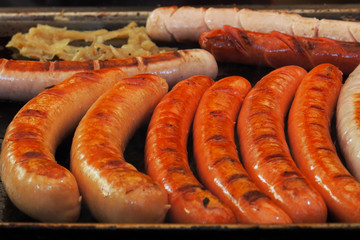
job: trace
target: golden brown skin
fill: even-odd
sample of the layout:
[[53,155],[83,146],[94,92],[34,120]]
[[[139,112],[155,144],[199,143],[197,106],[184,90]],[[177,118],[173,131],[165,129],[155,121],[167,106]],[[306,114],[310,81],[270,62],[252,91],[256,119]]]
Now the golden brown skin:
[[20,210],[35,219],[46,222],[73,222],[79,218],[81,199],[77,183],[73,175],[65,168],[57,164],[54,156],[56,148],[65,136],[72,131],[90,106],[99,96],[126,75],[119,69],[107,69],[98,71],[79,73],[49,89],[45,90],[22,107],[7,128],[3,142],[0,161],[1,173],[1,180],[10,199]]
[[251,88],[250,83],[244,78],[237,76],[231,76],[218,81],[205,92],[199,104],[195,117],[193,127],[194,154],[198,173],[203,183],[207,187],[233,210],[237,218],[238,222],[247,223],[257,223],[267,224],[272,223],[283,224],[292,222],[289,216],[255,185],[241,164],[236,146],[234,135],[235,125],[243,100]]
[[209,77],[197,75],[182,81],[175,85],[172,89],[161,101],[154,110],[148,129],[145,148],[145,163],[147,173],[165,188],[169,195],[169,201],[171,205],[169,212],[169,217],[170,221],[178,223],[234,223],[236,219],[232,211],[210,192],[196,179],[191,170],[188,162],[187,143],[188,134],[197,106],[202,95],[215,81]]
[[134,166],[126,162],[123,155],[127,142],[142,123],[149,118],[156,105],[169,89],[165,79],[152,74],[142,74],[123,79],[98,99],[85,115],[79,124],[74,134],[71,152],[71,170],[78,182],[80,191],[86,204],[96,219],[103,222],[138,223],[155,223],[164,221],[167,211],[169,207],[167,193],[160,185],[156,183],[147,175],[136,170]]

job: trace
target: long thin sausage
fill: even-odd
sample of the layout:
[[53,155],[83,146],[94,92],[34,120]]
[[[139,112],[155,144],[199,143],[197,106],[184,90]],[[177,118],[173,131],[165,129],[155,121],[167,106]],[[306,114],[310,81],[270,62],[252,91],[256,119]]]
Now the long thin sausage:
[[145,165],[147,173],[165,188],[169,195],[169,201],[171,205],[169,212],[169,217],[170,221],[180,223],[230,223],[235,222],[235,217],[232,211],[227,207],[217,198],[207,190],[199,182],[193,174],[188,162],[187,141],[188,135],[198,103],[202,95],[215,81],[209,77],[197,75],[178,83],[161,101],[154,110],[148,129],[145,148]]
[[87,112],[78,125],[74,134],[71,152],[71,170],[78,182],[81,195],[95,218],[101,222],[144,223],[162,222],[165,218],[168,208],[168,199],[166,191],[161,186],[157,184],[147,175],[138,171],[132,164],[126,162],[123,155],[127,142],[141,124],[149,117],[156,105],[169,89],[165,80],[155,75],[145,74],[140,74],[122,80],[98,99]]
[[339,92],[342,86],[342,72],[332,64],[321,64],[308,73],[300,85],[298,89],[290,110],[288,122],[288,132],[290,143],[292,153],[297,164],[306,177],[316,188],[321,193],[327,204],[329,211],[334,218],[339,221],[350,222],[360,222],[360,185],[346,169],[339,158],[331,137],[330,130],[331,120]]
[[239,115],[237,129],[239,138],[241,153],[245,167],[251,177],[263,192],[269,195],[291,218],[295,223],[306,222],[325,222],[327,219],[327,209],[324,201],[321,196],[305,178],[295,164],[286,141],[284,126],[284,120],[296,90],[301,81],[306,74],[305,70],[297,66],[287,66],[275,70],[262,78],[252,89],[248,94],[245,99]]
[[338,142],[346,163],[346,167],[357,180],[360,181],[360,160],[359,162],[360,154],[360,135],[359,112],[360,84],[360,64],[348,77],[340,91],[339,97],[337,102],[336,121],[337,136]]
[[290,217],[279,207],[272,202],[255,184],[250,178],[240,162],[234,136],[235,124],[242,103],[246,95],[251,88],[250,83],[244,78],[236,76],[232,76],[219,80],[205,92],[200,102],[194,119],[193,130],[194,154],[196,162],[196,168],[201,179],[205,186],[210,190],[231,208],[236,215],[238,222],[247,223],[259,223],[263,224],[274,223],[292,223]]
[[54,155],[57,147],[64,137],[72,131],[90,106],[99,96],[126,75],[120,69],[106,69],[97,71],[79,73],[43,92],[31,100],[21,108],[7,128],[2,145],[0,162],[1,180],[10,199],[20,210],[35,219],[47,222],[65,222],[76,221],[80,212],[81,199],[75,178],[67,169],[56,163]]
[[0,59],[0,99],[6,99],[20,101],[25,101],[35,96],[42,91],[65,79],[78,72],[89,70],[95,70],[109,68],[120,67],[129,77],[141,73],[150,73],[155,74],[166,79],[170,88],[179,81],[198,74],[206,75],[212,78],[217,77],[218,69],[216,61],[212,55],[204,50],[200,49],[189,49],[162,53],[151,56],[141,57],[133,57],[122,59],[96,60],[92,61],[65,61],[45,62],[14,60]]
[[202,48],[207,50],[213,54],[218,61],[267,66],[276,68],[292,64],[297,65],[309,70],[322,63],[331,63],[339,68],[345,73],[351,73],[360,63],[360,45],[356,42],[351,42],[337,41],[325,38],[313,38],[293,36],[275,31],[270,33],[263,33],[243,30],[229,26],[224,26],[223,29],[218,29],[208,32],[202,34],[199,41]]
[[186,6],[180,7],[172,6],[170,7],[160,7],[153,10],[148,17],[146,24],[146,28],[147,32],[152,39],[162,41],[197,42],[200,36],[203,32],[210,31],[228,25],[242,29],[265,33],[269,33],[273,31],[277,31],[291,35],[296,36],[317,38],[322,37],[343,41],[360,42],[360,22],[329,19],[321,19],[306,17],[302,17],[301,15],[278,10],[254,10],[245,8],[239,9],[235,7],[231,8],[216,8],[192,7]]

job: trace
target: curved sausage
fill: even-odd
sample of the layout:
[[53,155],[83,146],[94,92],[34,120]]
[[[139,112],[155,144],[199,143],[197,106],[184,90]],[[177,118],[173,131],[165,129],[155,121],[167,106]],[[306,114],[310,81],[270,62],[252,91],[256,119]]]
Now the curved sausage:
[[132,165],[126,162],[123,155],[127,142],[142,123],[149,118],[155,106],[168,91],[168,86],[165,80],[155,75],[145,74],[140,74],[122,80],[98,99],[87,112],[78,125],[74,134],[71,152],[71,170],[79,184],[79,188],[85,202],[96,219],[102,222],[144,223],[163,222],[168,209],[168,198],[165,190],[148,176],[140,172]]
[[348,171],[346,170],[338,156],[330,134],[330,127],[332,116],[338,96],[340,90],[342,86],[342,72],[332,64],[321,64],[309,72],[300,85],[297,91],[289,113],[288,126],[288,133],[291,147],[291,151],[298,166],[307,178],[322,195],[326,202],[330,213],[337,221],[352,222],[360,222],[360,185]]
[[360,148],[359,117],[359,113],[360,81],[360,64],[348,77],[340,91],[339,97],[337,103],[336,120],[337,138],[348,169],[355,178],[360,182],[360,166],[359,162],[360,152]]
[[327,209],[324,201],[321,196],[309,182],[305,178],[295,164],[286,141],[284,126],[284,120],[296,90],[301,81],[306,74],[305,70],[297,66],[287,66],[274,70],[262,78],[252,89],[248,94],[245,99],[239,115],[237,128],[239,139],[241,154],[245,168],[248,172],[250,176],[263,192],[264,192],[288,214],[295,223],[304,223],[325,222],[327,219]]
[[199,104],[195,117],[193,127],[193,139],[194,153],[197,171],[203,184],[232,209],[236,216],[238,222],[263,224],[274,223],[292,223],[290,217],[279,207],[272,202],[255,184],[250,178],[241,163],[239,159],[234,137],[235,123],[242,103],[246,95],[251,90],[251,85],[246,79],[236,76],[231,76],[218,81],[205,92]]
[[229,26],[224,26],[223,29],[217,29],[210,32],[203,33],[200,38],[200,46],[204,49],[212,53],[218,61],[225,62],[232,62],[246,64],[268,66],[276,68],[288,65],[297,65],[309,70],[322,63],[331,63],[339,68],[345,73],[351,73],[360,63],[360,45],[356,42],[351,42],[337,41],[325,38],[312,38],[292,36],[278,32],[263,33],[247,31]]
[[64,137],[72,131],[90,106],[99,96],[126,75],[119,69],[107,69],[96,71],[79,73],[41,93],[36,97],[32,99],[21,108],[7,128],[2,145],[0,162],[1,180],[10,199],[21,211],[35,219],[46,222],[69,222],[76,221],[79,216],[81,200],[75,178],[66,168],[56,163],[54,155],[57,147]]
[[295,36],[319,38],[317,37],[324,37],[341,41],[360,42],[360,22],[354,22],[350,21],[304,17],[298,14],[277,10],[254,10],[245,8],[239,9],[235,7],[231,8],[214,8],[192,7],[186,6],[180,7],[172,6],[170,7],[160,7],[153,10],[148,17],[146,24],[146,28],[147,32],[152,39],[162,41],[195,42],[199,41],[199,36],[204,32],[216,29],[228,25],[245,30],[264,33],[269,33],[273,31],[277,31]]
[[206,75],[212,78],[217,77],[218,69],[216,61],[212,55],[206,51],[201,49],[189,49],[162,53],[151,56],[141,57],[133,57],[122,59],[96,60],[92,61],[65,61],[45,62],[14,60],[0,59],[0,98],[19,101],[25,101],[35,96],[42,91],[65,79],[78,72],[89,70],[96,70],[106,68],[120,67],[129,77],[141,73],[150,73],[155,74],[166,79],[170,88],[179,81],[198,74]]
[[188,160],[187,143],[188,134],[199,101],[202,95],[215,81],[207,76],[197,75],[176,84],[173,88],[160,102],[155,109],[149,124],[145,147],[145,164],[146,172],[166,189],[169,195],[169,200],[171,207],[168,214],[170,221],[178,223],[231,223],[235,222],[235,217],[232,211],[217,198],[207,190],[198,181],[191,170]]

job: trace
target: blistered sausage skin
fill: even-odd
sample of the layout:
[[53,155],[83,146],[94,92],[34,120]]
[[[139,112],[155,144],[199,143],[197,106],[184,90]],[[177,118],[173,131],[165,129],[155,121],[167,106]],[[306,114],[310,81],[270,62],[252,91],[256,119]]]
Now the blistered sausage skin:
[[342,88],[341,88],[337,104],[336,116],[336,120],[337,138],[348,169],[357,180],[360,181],[360,163],[359,159],[360,155],[360,139],[359,110],[360,84],[360,64],[349,76],[346,80]]
[[188,162],[187,141],[190,128],[197,106],[202,95],[215,81],[207,76],[198,75],[182,81],[175,85],[172,89],[160,102],[155,109],[150,122],[146,139],[145,150],[145,164],[146,172],[156,181],[166,189],[169,195],[169,201],[171,205],[168,215],[170,221],[178,223],[232,223],[236,220],[233,212],[216,197],[212,194],[197,180],[192,171]]
[[47,88],[69,77],[75,73],[83,71],[119,67],[129,76],[131,76],[142,73],[150,73],[155,74],[166,79],[167,83],[171,87],[178,82],[191,76],[198,74],[206,75],[212,78],[217,77],[218,69],[216,61],[212,55],[206,51],[201,49],[189,49],[162,53],[151,56],[141,57],[133,57],[121,59],[98,60],[88,61],[63,61],[45,62],[14,60],[0,59],[0,98],[9,100],[24,101],[28,100]]
[[93,215],[98,221],[105,222],[130,223],[158,223],[164,220],[169,207],[167,194],[163,187],[156,183],[147,175],[137,170],[132,164],[125,161],[123,153],[129,140],[140,125],[148,119],[156,105],[169,89],[165,80],[155,75],[147,74],[140,74],[122,80],[104,94],[95,102],[82,119],[76,129],[73,139],[71,151],[71,170],[78,182],[81,195]]
[[297,66],[287,66],[272,71],[256,83],[245,99],[239,115],[237,128],[242,159],[245,167],[250,176],[263,192],[266,194],[288,214],[294,223],[304,223],[325,222],[327,219],[327,209],[324,200],[317,190],[312,186],[295,164],[286,141],[284,125],[285,117],[289,108],[298,86],[307,73],[304,69]]
[[205,92],[199,104],[195,117],[193,127],[193,139],[194,153],[197,171],[201,180],[211,191],[231,208],[237,217],[237,221],[242,223],[275,224],[283,224],[292,222],[289,216],[255,185],[243,167],[239,159],[234,136],[236,120],[244,98],[251,88],[251,84],[244,78],[237,76],[231,76],[218,81]]
[[342,72],[332,64],[321,64],[309,72],[300,85],[297,91],[289,113],[288,124],[288,132],[291,151],[297,164],[306,177],[321,194],[325,200],[332,218],[337,221],[348,222],[360,222],[360,185],[344,166],[341,161],[332,140],[330,132],[331,120],[342,84]]
[[44,91],[24,105],[15,116],[7,128],[2,145],[0,164],[1,179],[8,196],[15,206],[28,215],[35,219],[46,222],[69,222],[76,221],[79,216],[81,201],[77,183],[73,175],[65,168],[57,163],[54,156],[57,147],[64,137],[72,131],[90,106],[98,97],[122,78],[126,76],[120,69],[106,69],[102,70],[78,73],[66,80],[59,83],[53,87]]
[[263,33],[247,31],[229,26],[224,26],[223,29],[218,29],[208,32],[202,34],[200,38],[200,46],[213,54],[218,61],[223,62],[229,62],[255,65],[268,66],[276,68],[291,64],[300,66],[308,70],[322,63],[331,63],[340,68],[343,72],[347,74],[353,71],[360,62],[360,47],[358,43],[352,42],[337,41],[325,38],[310,38],[293,36],[274,31],[270,33]]
[[269,33],[273,31],[277,31],[291,35],[296,36],[317,38],[322,37],[343,41],[360,42],[360,22],[349,21],[328,19],[320,19],[307,17],[303,17],[299,14],[276,10],[253,10],[245,8],[239,9],[235,7],[231,8],[212,8],[182,6],[184,7],[169,6],[171,7],[160,7],[153,10],[148,17],[146,24],[146,28],[147,32],[152,39],[162,41],[195,42],[199,41],[199,36],[204,32],[216,29],[228,25],[245,30],[264,33]]

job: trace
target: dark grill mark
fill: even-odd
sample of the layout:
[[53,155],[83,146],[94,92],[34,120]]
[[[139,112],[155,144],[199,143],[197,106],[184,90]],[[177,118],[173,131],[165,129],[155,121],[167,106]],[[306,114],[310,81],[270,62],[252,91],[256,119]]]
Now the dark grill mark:
[[265,194],[257,190],[252,190],[254,191],[250,191],[244,194],[243,196],[246,201],[253,202],[261,198],[268,198]]
[[35,158],[46,159],[47,157],[46,155],[40,152],[36,152],[32,151],[31,152],[27,152],[22,155],[23,157],[28,158]]
[[216,159],[213,164],[213,166],[215,166],[222,163],[227,161],[234,162],[237,160],[231,157],[222,157],[217,159]]
[[326,110],[324,108],[318,105],[310,105],[309,107],[313,109],[319,110],[323,112]]
[[230,176],[227,180],[228,184],[229,183],[233,181],[236,181],[238,179],[248,178],[249,177],[245,174],[234,174]]
[[184,192],[188,193],[191,192],[195,192],[197,188],[198,189],[205,190],[205,188],[200,185],[187,184],[185,185],[181,186],[183,187],[178,188],[178,191],[183,192],[184,194]]
[[169,169],[168,167],[167,172],[172,173],[179,173],[183,174],[187,173],[187,169],[186,169],[182,167],[172,167],[170,168]]
[[210,201],[209,198],[205,197],[202,202],[203,202],[203,206],[206,208]]
[[34,109],[25,109],[27,110],[22,110],[24,111],[19,112],[18,116],[23,116],[38,117],[43,118],[47,116],[47,113],[46,112]]
[[263,140],[265,139],[265,140],[270,138],[271,139],[277,139],[277,135],[273,134],[263,134],[258,136],[253,140],[257,141],[255,142]]
[[210,137],[206,140],[206,142],[211,141],[223,141],[227,139],[225,136],[221,135],[214,135]]
[[277,153],[275,154],[274,154],[266,156],[264,160],[268,162],[283,160],[285,157],[286,156],[281,153]]
[[330,148],[324,147],[319,147],[316,149],[320,150],[332,152],[334,152],[334,150]]

